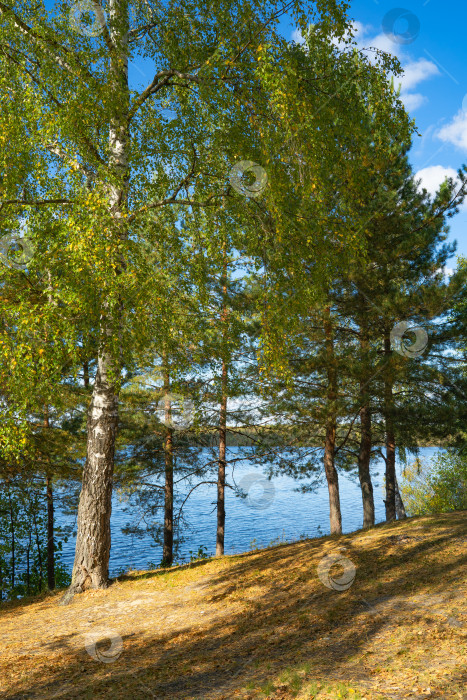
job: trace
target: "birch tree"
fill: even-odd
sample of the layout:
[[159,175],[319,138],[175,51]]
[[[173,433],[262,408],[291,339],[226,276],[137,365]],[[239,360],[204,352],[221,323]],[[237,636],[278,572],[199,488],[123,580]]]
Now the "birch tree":
[[[73,295],[98,332],[97,367],[88,415],[88,443],[79,508],[76,553],[70,593],[107,586],[113,468],[121,372],[132,343],[127,342],[138,321],[128,322],[126,296],[137,287],[136,259],[139,224],[144,214],[170,206],[214,206],[226,192],[226,176],[214,168],[209,154],[222,145],[217,133],[206,134],[202,117],[206,112],[218,118],[221,132],[227,113],[232,123],[230,158],[252,150],[247,116],[262,106],[255,73],[260,46],[282,46],[275,27],[281,15],[288,11],[303,29],[309,20],[319,19],[324,33],[343,34],[344,11],[339,1],[323,0],[309,6],[253,1],[233,4],[221,0],[208,4],[202,2],[149,4],[119,0],[91,4],[91,19],[79,4],[71,8],[59,1],[53,9],[28,0],[17,9],[2,1],[0,43],[3,75],[11,76],[9,85],[2,76],[2,86],[14,91],[27,124],[27,152],[33,154],[34,168],[13,180],[3,192],[2,205],[12,219],[24,210],[33,221],[42,207],[50,221],[60,222],[60,238],[52,240],[43,229],[37,235],[37,248],[44,244],[54,264],[50,266],[54,288],[61,286],[57,277],[66,278],[67,303]],[[129,67],[140,61],[152,74],[141,88],[129,83]],[[155,168],[161,174],[154,184],[149,176]],[[35,263],[40,270],[40,253]]]

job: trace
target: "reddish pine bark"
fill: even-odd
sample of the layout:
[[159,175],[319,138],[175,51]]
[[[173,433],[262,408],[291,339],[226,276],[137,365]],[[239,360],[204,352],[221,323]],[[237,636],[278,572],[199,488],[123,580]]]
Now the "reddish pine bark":
[[326,309],[324,324],[327,364],[327,372],[328,384],[327,397],[328,401],[324,457],[324,467],[328,487],[330,510],[330,526],[331,534],[342,534],[342,522],[339,490],[338,475],[335,465],[336,421],[336,410],[335,406],[337,398],[337,371],[334,350],[334,344],[332,326],[330,318],[330,308]]

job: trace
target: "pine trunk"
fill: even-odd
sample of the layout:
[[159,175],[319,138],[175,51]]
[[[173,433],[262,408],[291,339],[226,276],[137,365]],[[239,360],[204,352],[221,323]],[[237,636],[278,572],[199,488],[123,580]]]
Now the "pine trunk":
[[222,347],[221,396],[219,423],[219,451],[218,470],[217,493],[217,518],[216,541],[216,556],[222,556],[224,553],[225,531],[225,485],[226,463],[226,434],[227,412],[228,370],[225,355],[227,336],[228,332],[227,325],[227,278],[228,266],[226,242],[224,239],[223,250],[223,265],[221,281],[222,291],[222,311],[221,315],[222,333]]
[[49,590],[55,590],[55,553],[54,530],[54,510],[53,493],[50,475],[47,475],[46,480],[47,512],[47,584]]
[[16,561],[15,552],[15,524],[13,510],[13,506],[11,500],[11,494],[8,490],[9,506],[10,521],[11,533],[11,587],[14,588],[15,584]]
[[[55,553],[54,530],[54,508],[52,484],[50,469],[46,475],[46,489],[47,511],[47,583],[49,591],[55,589]],[[50,429],[49,410],[47,403],[44,407],[44,430]],[[49,459],[47,456],[46,460],[49,466]]]
[[31,530],[29,530],[29,539],[27,548],[26,553],[26,579],[27,593],[29,596],[30,592],[30,552],[32,548],[31,534]]
[[326,477],[328,486],[330,510],[330,530],[331,534],[342,534],[342,525],[338,477],[334,462],[335,440],[335,425],[328,424],[326,431],[325,449],[324,456],[324,464]]
[[225,528],[225,485],[226,463],[226,428],[227,406],[227,366],[224,360],[222,366],[221,389],[222,394],[221,397],[220,418],[219,431],[219,453],[218,470],[217,493],[217,520],[216,543],[216,556],[222,556],[224,552]]
[[330,308],[326,309],[326,315],[324,323],[327,363],[328,388],[327,397],[328,401],[324,459],[324,468],[328,486],[330,510],[330,528],[331,534],[342,534],[342,521],[341,514],[338,475],[335,465],[336,423],[337,374],[334,350],[334,345],[331,321],[330,320]]
[[[372,527],[375,523],[375,513],[373,488],[370,471],[370,467],[372,440],[372,424],[370,402],[370,397],[368,389],[368,372],[365,370],[363,380],[360,385],[360,419],[361,433],[358,457],[358,470],[362,496],[363,508],[363,528]],[[362,355],[361,360],[362,367],[366,370],[368,366],[368,356],[369,346],[368,333],[366,320],[364,317],[361,324],[361,332],[360,347]]]
[[83,363],[83,378],[84,388],[87,389],[89,388],[89,365],[87,361]]
[[371,447],[372,443],[371,424],[371,413],[368,404],[361,406],[360,413],[361,435],[358,458],[359,479],[362,493],[363,511],[363,528],[372,527],[375,523],[375,513],[373,488],[370,471]]
[[41,542],[39,537],[39,533],[37,520],[35,511],[33,513],[33,519],[35,536],[37,552],[38,557],[39,575],[39,591],[41,592],[43,588],[43,566],[41,548]]
[[[393,383],[392,377],[390,371],[386,371],[384,381],[384,409],[386,440],[386,498],[385,502],[386,518],[388,522],[395,520],[396,516],[395,493],[395,482],[396,478],[395,469],[395,438],[393,418],[393,393],[392,389]],[[385,356],[389,359],[391,352],[390,338],[387,334],[384,341]]]
[[164,503],[164,532],[163,553],[161,566],[171,566],[173,562],[173,501],[174,497],[173,482],[173,431],[171,427],[172,416],[170,394],[170,381],[168,373],[164,370],[165,410],[165,424],[168,425],[164,443],[165,463],[165,480]]
[[397,519],[401,520],[407,517],[404,504],[401,496],[398,484],[397,477],[395,477],[395,504]]

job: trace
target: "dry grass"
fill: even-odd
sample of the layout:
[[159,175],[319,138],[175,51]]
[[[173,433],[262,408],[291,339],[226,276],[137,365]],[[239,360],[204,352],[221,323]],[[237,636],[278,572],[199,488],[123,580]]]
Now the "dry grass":
[[[128,575],[104,591],[90,591],[75,598],[69,606],[58,606],[61,593],[0,605],[0,690],[4,698],[144,699],[149,698],[184,700],[334,699],[467,698],[467,606],[466,602],[467,512],[413,519],[339,537],[325,537],[166,570]],[[317,574],[317,565],[325,554],[340,552],[356,566],[356,581],[342,593],[324,586]],[[85,650],[86,635],[101,629],[101,638],[115,634],[122,638],[123,650],[111,663],[98,662]],[[105,646],[97,644],[97,653],[106,654]]]

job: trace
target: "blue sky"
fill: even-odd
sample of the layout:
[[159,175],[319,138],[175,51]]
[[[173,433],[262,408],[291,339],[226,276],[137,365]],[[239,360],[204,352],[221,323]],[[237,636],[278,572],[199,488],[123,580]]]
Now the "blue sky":
[[[446,176],[455,176],[458,168],[467,161],[467,44],[466,37],[467,1],[443,2],[439,0],[401,0],[401,7],[390,0],[351,0],[349,16],[354,22],[357,42],[361,48],[376,47],[396,55],[404,69],[401,97],[408,111],[415,120],[420,136],[415,135],[411,155],[411,161],[415,172],[429,192],[433,193]],[[450,238],[458,241],[458,253],[467,257],[467,202],[452,221]],[[153,67],[140,60],[130,65],[130,79],[133,85],[145,86],[152,77]],[[290,39],[299,37],[287,17],[283,17],[280,28],[284,36]],[[453,258],[448,267],[456,266]]]
[[[348,14],[355,23],[356,39],[361,48],[376,47],[396,55],[404,68],[401,97],[410,115],[415,119],[420,136],[415,135],[411,155],[412,166],[428,191],[433,192],[447,175],[455,176],[457,169],[467,161],[467,50],[466,32],[467,20],[467,3],[463,0],[444,2],[440,0],[402,0],[401,6],[385,0],[353,0]],[[457,239],[459,255],[467,256],[467,203],[451,221],[450,239]],[[288,31],[291,38],[298,38],[292,26],[284,27],[284,35]],[[455,258],[449,266],[455,266]]]

